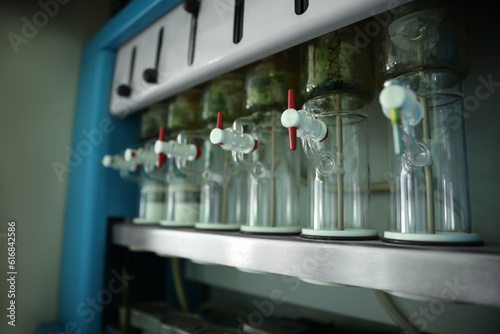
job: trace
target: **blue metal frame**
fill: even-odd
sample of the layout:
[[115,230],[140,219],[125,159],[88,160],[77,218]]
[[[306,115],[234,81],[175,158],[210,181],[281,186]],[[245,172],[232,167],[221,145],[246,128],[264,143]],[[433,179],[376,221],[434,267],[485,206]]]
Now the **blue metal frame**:
[[116,50],[120,45],[178,4],[182,0],[134,0],[115,17],[85,45],[82,55],[78,95],[72,141],[73,157],[70,167],[65,219],[65,225],[61,268],[57,323],[39,326],[37,334],[62,333],[101,334],[102,314],[97,306],[91,306],[92,300],[104,297],[104,271],[106,232],[107,218],[114,216],[133,216],[137,211],[137,186],[123,181],[116,173],[101,166],[100,161],[105,154],[117,153],[128,145],[135,145],[138,137],[138,126],[137,117],[132,116],[122,120],[109,116],[109,99],[113,74]]

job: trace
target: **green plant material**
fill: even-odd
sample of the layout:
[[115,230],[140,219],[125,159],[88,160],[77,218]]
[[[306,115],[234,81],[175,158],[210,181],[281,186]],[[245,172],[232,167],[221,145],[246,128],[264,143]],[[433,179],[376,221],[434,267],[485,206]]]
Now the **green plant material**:
[[199,127],[199,109],[200,93],[198,89],[191,89],[176,96],[168,106],[167,129],[186,129]]
[[201,100],[202,116],[202,120],[206,122],[215,122],[217,119],[218,112],[224,112],[224,120],[231,121],[242,115],[243,117],[244,107],[244,77],[240,74],[234,73],[230,73],[213,80],[204,87]]
[[337,92],[360,94],[369,101],[373,98],[374,90],[373,73],[374,75],[374,57],[371,45],[366,45],[361,48],[355,40],[355,30],[350,26],[322,36],[302,45],[301,56],[301,77],[302,97],[306,100],[325,94]]
[[294,71],[296,68],[295,64],[297,60],[295,56],[295,52],[287,51],[289,52],[279,54],[263,59],[250,67],[246,75],[246,109],[251,112],[274,109],[282,110],[286,109],[287,105],[288,89],[297,87],[297,79]]

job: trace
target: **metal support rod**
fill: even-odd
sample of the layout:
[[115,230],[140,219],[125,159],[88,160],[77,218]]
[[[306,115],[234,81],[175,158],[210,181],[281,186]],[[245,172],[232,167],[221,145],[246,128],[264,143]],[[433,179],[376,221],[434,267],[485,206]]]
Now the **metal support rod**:
[[228,156],[229,152],[224,150],[223,153],[223,157],[224,161],[223,166],[223,173],[222,190],[221,217],[221,223],[223,224],[227,224],[227,198],[229,178],[229,167]]
[[[338,94],[336,97],[336,109],[337,114],[336,119],[336,124],[337,158],[337,163],[339,168],[343,168],[343,129],[342,118],[340,114],[341,110],[341,98]],[[344,173],[338,173],[337,176],[337,212],[338,230],[344,230]]]
[[[432,166],[424,166],[425,180],[426,197],[427,217],[427,231],[430,235],[435,233],[434,205],[434,192],[432,180],[433,179],[432,172]],[[430,130],[428,110],[426,101],[425,97],[419,97],[419,99],[424,108],[423,127],[423,140],[426,145],[430,146]]]
[[[434,206],[434,193],[432,179],[432,166],[424,166],[425,179],[427,216],[427,232],[430,234],[435,234]],[[419,100],[422,105],[424,110],[423,125],[423,139],[424,143],[430,147],[430,129],[428,108],[426,98],[422,96],[418,96]],[[422,65],[423,63],[423,46],[421,42],[417,49],[417,56],[419,64]],[[424,78],[424,74],[421,70],[419,74],[421,78]]]
[[272,111],[271,124],[272,122],[271,133],[271,183],[270,206],[270,217],[271,227],[276,227],[277,224],[276,219],[276,208],[275,210],[276,200],[275,198],[276,194],[276,177],[275,173],[276,169],[276,117],[276,111]]

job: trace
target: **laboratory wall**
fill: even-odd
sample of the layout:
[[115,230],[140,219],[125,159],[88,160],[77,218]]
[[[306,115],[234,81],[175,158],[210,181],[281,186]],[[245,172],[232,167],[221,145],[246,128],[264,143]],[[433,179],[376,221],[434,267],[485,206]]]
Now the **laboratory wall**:
[[[85,42],[99,30],[108,19],[109,1],[90,0],[59,1],[27,1],[1,0],[0,8],[0,150],[2,154],[0,166],[0,266],[0,307],[1,311],[0,333],[34,333],[38,324],[56,321],[61,252],[68,175],[67,162],[71,139],[82,48]],[[16,221],[16,281],[15,288],[16,318],[15,327],[8,325],[6,315],[8,286],[5,276],[9,270],[7,264],[7,221]]]

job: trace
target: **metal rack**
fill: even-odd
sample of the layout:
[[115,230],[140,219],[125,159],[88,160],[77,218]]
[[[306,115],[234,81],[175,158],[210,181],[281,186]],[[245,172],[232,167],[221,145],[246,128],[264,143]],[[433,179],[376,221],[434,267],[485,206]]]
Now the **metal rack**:
[[285,275],[307,279],[388,291],[398,294],[414,296],[431,300],[435,299],[450,302],[500,307],[500,246],[462,247],[410,247],[386,244],[381,241],[326,241],[306,240],[296,236],[262,236],[250,235],[237,232],[216,232],[124,224],[118,224],[113,229],[112,239],[115,244],[128,247],[134,250],[150,251],[159,254],[209,262],[216,264]]

